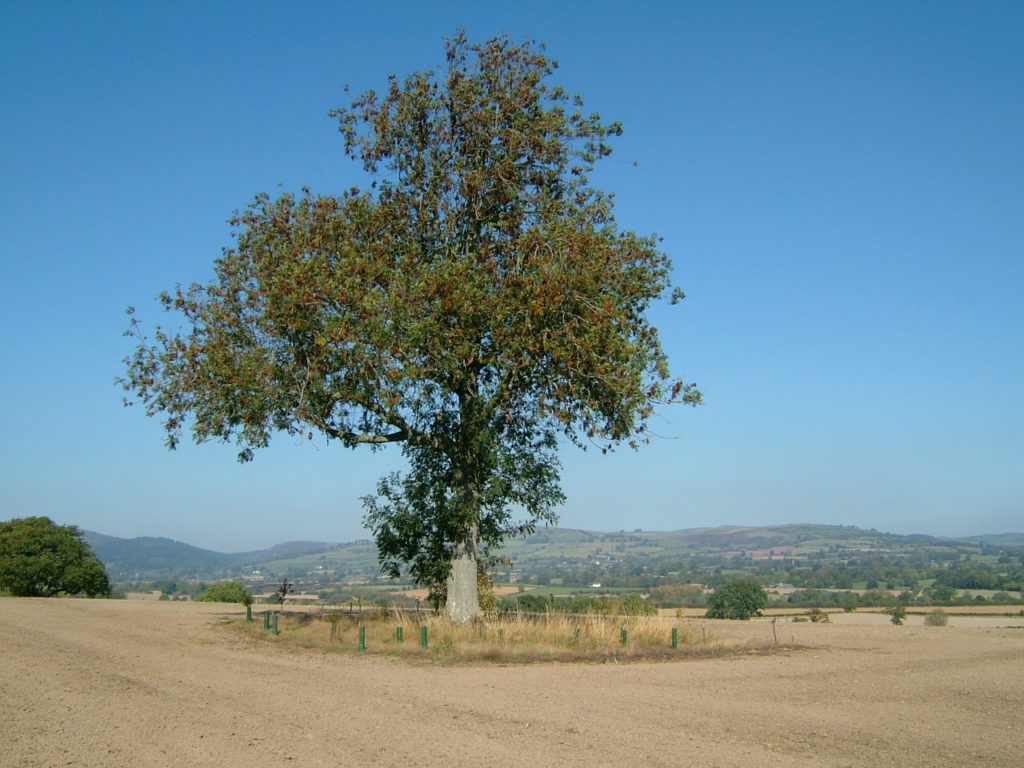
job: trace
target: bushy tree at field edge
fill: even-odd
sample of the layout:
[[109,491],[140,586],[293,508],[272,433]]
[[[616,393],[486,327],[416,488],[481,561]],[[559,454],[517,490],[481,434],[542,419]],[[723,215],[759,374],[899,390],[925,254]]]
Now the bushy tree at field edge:
[[745,620],[761,615],[768,602],[768,597],[767,593],[760,583],[750,578],[739,578],[720,588],[708,598],[706,617],[718,619],[734,619]]
[[251,605],[251,598],[243,582],[235,580],[212,584],[196,597],[195,601],[216,602],[226,602],[247,604],[247,599]]
[[50,597],[60,595],[84,595],[88,597],[105,597],[111,594],[109,580],[102,562],[94,554],[77,527],[71,525],[59,526],[47,517],[25,517],[0,523],[0,587],[19,597]]

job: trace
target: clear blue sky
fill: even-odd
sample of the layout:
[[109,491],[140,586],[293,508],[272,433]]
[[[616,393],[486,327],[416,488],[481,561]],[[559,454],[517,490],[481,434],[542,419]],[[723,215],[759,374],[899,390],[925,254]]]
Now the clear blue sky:
[[0,3],[0,519],[37,514],[118,536],[159,535],[221,550],[244,550],[294,538],[340,541],[363,537],[359,500],[401,457],[279,440],[249,465],[238,465],[230,446],[202,445],[166,452],[159,423],[121,405],[114,379],[129,348],[123,311],[131,303],[149,323],[162,320],[153,296],[176,283],[210,279],[212,261],[230,241],[226,219],[258,192],[301,187],[337,192],[358,179],[327,111],[346,102],[343,87],[380,89],[388,75],[441,65],[442,38],[464,25],[475,40],[501,33],[544,41],[561,64],[556,79],[626,131],[594,181],[616,193],[621,226],[662,235],[688,301],[655,314],[676,373],[699,383],[708,401],[701,409],[668,409],[654,427],[671,439],[605,456],[565,448],[563,526],[606,530],[819,522],[948,536],[1024,529],[1024,4],[1018,2],[505,2],[4,2]]

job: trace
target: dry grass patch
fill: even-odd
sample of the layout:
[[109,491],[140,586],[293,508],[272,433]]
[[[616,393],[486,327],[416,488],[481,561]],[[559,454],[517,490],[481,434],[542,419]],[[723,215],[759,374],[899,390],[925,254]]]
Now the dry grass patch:
[[363,616],[326,612],[314,614],[284,613],[279,618],[279,635],[265,630],[260,620],[248,625],[243,619],[232,623],[262,640],[333,652],[380,654],[415,660],[468,662],[523,663],[543,661],[584,662],[604,662],[720,656],[741,653],[762,653],[794,647],[771,642],[717,638],[705,625],[683,620],[671,622],[656,617],[577,615],[554,614],[546,616],[515,614],[502,615],[466,625],[454,624],[441,617],[419,615],[398,610],[383,615]]

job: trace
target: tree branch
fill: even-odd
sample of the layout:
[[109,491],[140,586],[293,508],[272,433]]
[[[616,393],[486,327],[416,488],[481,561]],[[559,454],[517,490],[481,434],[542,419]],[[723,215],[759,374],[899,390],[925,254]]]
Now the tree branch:
[[395,432],[387,434],[358,433],[350,431],[336,430],[325,423],[321,426],[329,437],[339,439],[348,444],[383,444],[406,441],[410,439],[411,435],[407,429],[400,429]]

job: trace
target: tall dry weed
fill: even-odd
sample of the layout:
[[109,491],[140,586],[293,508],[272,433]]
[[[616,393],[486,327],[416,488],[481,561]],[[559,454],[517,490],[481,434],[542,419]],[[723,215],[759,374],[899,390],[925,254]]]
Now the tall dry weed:
[[[265,635],[270,640],[326,650],[355,651],[359,646],[359,628],[363,627],[366,651],[412,658],[429,658],[462,661],[481,660],[519,662],[539,660],[594,661],[660,657],[675,654],[713,651],[711,637],[690,623],[656,617],[552,614],[541,616],[512,613],[464,625],[454,624],[444,618],[396,609],[384,615],[316,614],[285,613],[280,620],[280,636]],[[422,627],[426,627],[427,647],[422,646]],[[672,648],[673,627],[676,631],[678,647]],[[263,634],[254,623],[251,631]]]

